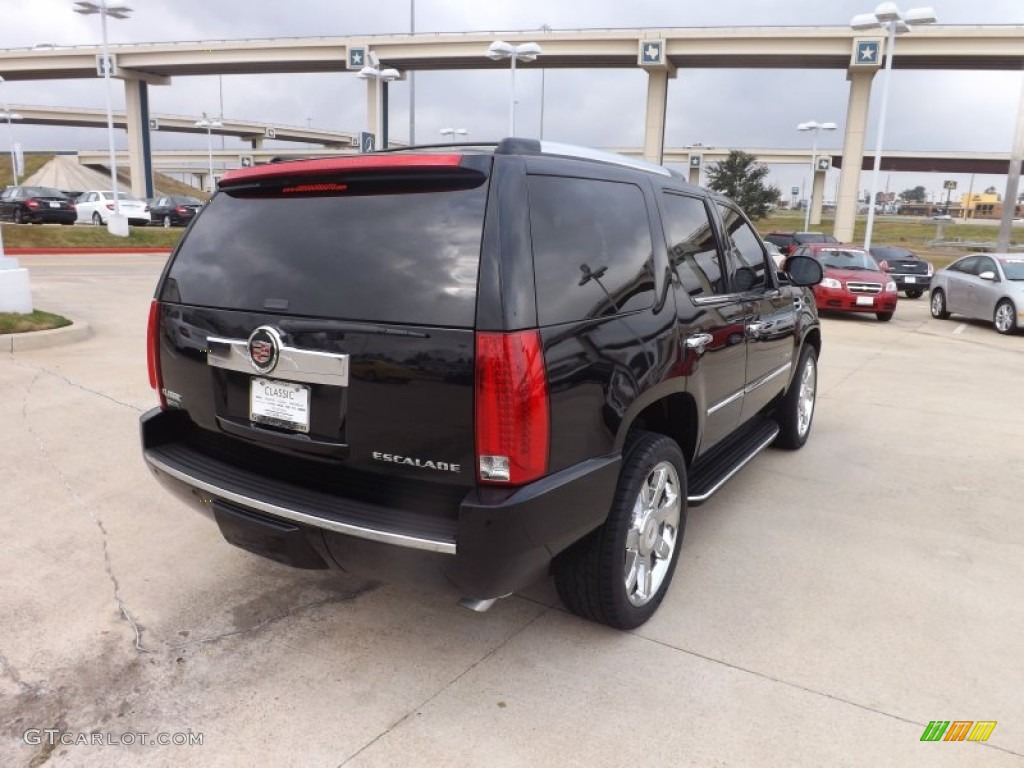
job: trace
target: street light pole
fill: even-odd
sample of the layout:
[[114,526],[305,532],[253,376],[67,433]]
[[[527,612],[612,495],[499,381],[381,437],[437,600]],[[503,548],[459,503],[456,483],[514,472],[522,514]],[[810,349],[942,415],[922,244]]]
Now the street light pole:
[[204,112],[203,118],[195,123],[195,127],[205,128],[208,135],[208,148],[209,176],[208,187],[211,198],[216,189],[214,177],[214,171],[212,153],[212,129],[224,126],[219,120],[210,120]]
[[381,68],[378,57],[371,51],[368,57],[372,65],[364,66],[357,75],[361,79],[375,81],[376,113],[375,149],[379,150],[384,148],[383,143],[383,117],[384,111],[382,82],[387,81],[392,81],[400,78],[400,73],[394,68]]
[[883,86],[876,138],[873,169],[865,234],[865,250],[870,249],[872,239],[881,157],[883,146],[889,89],[896,35],[910,32],[910,25],[935,23],[937,19],[933,8],[918,8],[902,13],[894,2],[883,2],[876,7],[874,13],[866,14],[859,14],[852,19],[851,26],[855,31],[861,31],[880,28],[887,31],[887,40],[885,52],[886,60],[883,79]]
[[[6,102],[3,102],[3,109],[0,113],[0,120],[6,120],[8,127],[12,173],[14,186],[18,186],[19,182],[18,178],[16,154],[12,120],[18,120],[23,119],[21,115],[10,111],[9,107]],[[5,82],[4,78],[0,75],[0,85]]]
[[440,129],[439,133],[444,136],[449,136],[451,143],[455,143],[455,136],[464,137],[468,135],[467,129],[463,128],[458,128],[447,127]]
[[533,61],[542,53],[542,49],[537,43],[531,42],[515,45],[502,41],[494,41],[488,49],[486,55],[493,60],[510,59],[511,65],[511,87],[509,111],[509,136],[515,136],[516,81],[515,79],[517,60],[521,60],[525,62]]
[[820,130],[836,130],[836,124],[831,122],[821,123],[814,121],[798,124],[797,129],[801,131],[813,131],[814,138],[813,138],[811,158],[810,162],[811,172],[811,195],[807,203],[805,212],[804,231],[808,231],[810,224],[810,216],[814,195],[816,164],[816,155]]
[[119,2],[108,4],[108,0],[101,0],[97,3],[92,0],[76,0],[74,11],[84,15],[99,14],[101,19],[102,43],[102,68],[105,85],[105,94],[108,130],[108,143],[112,190],[114,197],[114,215],[108,218],[108,230],[112,235],[128,236],[127,227],[121,213],[118,189],[112,106],[111,83],[111,71],[107,29],[107,17],[112,16],[119,19],[126,19],[131,12],[131,8]]

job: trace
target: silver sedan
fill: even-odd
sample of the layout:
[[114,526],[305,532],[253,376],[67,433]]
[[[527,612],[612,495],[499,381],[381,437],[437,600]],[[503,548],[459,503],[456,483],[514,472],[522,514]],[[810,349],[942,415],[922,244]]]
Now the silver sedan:
[[945,320],[952,313],[993,322],[996,331],[1002,334],[1012,333],[1024,325],[1024,254],[973,254],[963,257],[935,273],[931,283],[930,297],[932,317]]

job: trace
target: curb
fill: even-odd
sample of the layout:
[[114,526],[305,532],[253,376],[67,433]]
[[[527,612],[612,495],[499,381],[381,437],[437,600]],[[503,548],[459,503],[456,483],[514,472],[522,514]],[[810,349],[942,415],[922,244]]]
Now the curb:
[[39,255],[112,254],[161,253],[169,254],[174,247],[144,247],[122,248],[14,248],[7,247],[4,252],[12,256],[25,255]]
[[93,335],[91,327],[87,322],[71,318],[72,324],[64,327],[40,331],[0,335],[0,351],[11,352],[54,347],[66,345],[87,339]]

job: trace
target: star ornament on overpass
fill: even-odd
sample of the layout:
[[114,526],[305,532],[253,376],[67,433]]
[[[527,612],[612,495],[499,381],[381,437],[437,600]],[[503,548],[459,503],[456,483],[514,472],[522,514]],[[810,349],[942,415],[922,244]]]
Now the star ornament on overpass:
[[861,64],[876,64],[878,61],[879,49],[879,45],[877,41],[863,41],[858,43],[857,50],[857,62]]

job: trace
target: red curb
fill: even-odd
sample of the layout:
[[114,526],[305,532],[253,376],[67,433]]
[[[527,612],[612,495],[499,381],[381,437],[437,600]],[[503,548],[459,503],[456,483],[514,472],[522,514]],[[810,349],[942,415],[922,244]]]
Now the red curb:
[[137,247],[133,248],[5,248],[6,253],[12,255],[47,255],[104,254],[109,253],[113,254],[124,253],[170,253],[173,249],[169,247]]

